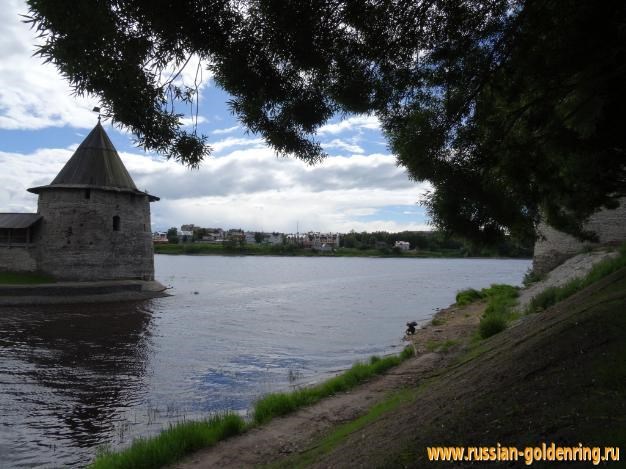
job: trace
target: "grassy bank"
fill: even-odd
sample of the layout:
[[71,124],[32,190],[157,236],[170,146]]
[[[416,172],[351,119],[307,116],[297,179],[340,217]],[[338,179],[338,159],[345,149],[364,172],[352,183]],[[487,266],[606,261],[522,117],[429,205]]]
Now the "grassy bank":
[[91,469],[102,469],[121,468],[148,469],[160,467],[170,464],[199,449],[209,447],[226,438],[242,433],[246,429],[246,424],[240,416],[233,414],[217,415],[204,421],[183,422],[172,426],[153,438],[136,440],[130,447],[120,453],[110,452],[102,452],[91,465]]
[[381,374],[405,360],[413,355],[412,347],[406,347],[400,355],[381,358],[375,356],[371,358],[369,363],[357,363],[344,373],[317,385],[285,393],[272,393],[257,401],[254,406],[253,421],[257,424],[263,424],[276,417],[288,414],[302,407],[314,404],[324,398],[338,393],[347,391],[375,375]]
[[[487,341],[479,352],[467,351],[458,363],[409,389],[408,394],[383,400],[366,415],[337,427],[270,467],[394,467],[417,468],[456,467],[455,463],[429,461],[427,448],[433,446],[492,446],[496,442],[520,448],[553,441],[564,446],[624,447],[626,440],[623,418],[626,407],[626,343],[623,339],[626,317],[624,310],[626,298],[626,269],[621,269],[592,284],[578,296],[561,302],[544,315],[532,315],[518,327],[512,328]],[[517,463],[491,463],[498,467],[523,466],[531,463],[521,457]],[[561,467],[555,462],[535,461],[533,467]],[[578,462],[562,463],[578,467],[584,465],[579,458]],[[607,467],[622,467],[617,463],[606,462]],[[586,466],[597,465],[587,460]]]
[[481,290],[469,289],[461,291],[456,295],[456,305],[463,306],[479,300],[486,300],[487,304],[479,325],[479,334],[481,338],[486,338],[491,336],[506,329],[508,323],[520,316],[514,309],[516,304],[516,299],[519,295],[518,288],[509,285],[499,284],[495,284],[490,287]]
[[[518,311],[516,306],[518,294],[518,288],[507,285],[493,285],[489,288],[479,290],[469,289],[458,292],[456,296],[456,305],[463,306],[476,301],[485,300],[487,305],[479,326],[479,334],[481,338],[486,338],[504,330],[510,322],[520,317],[522,313]],[[605,259],[595,264],[588,274],[583,277],[573,279],[561,286],[547,288],[532,299],[530,303],[523,313],[528,314],[540,312],[567,298],[626,266],[626,244],[619,249],[617,257]]]
[[413,347],[407,347],[399,355],[381,358],[373,356],[368,363],[357,363],[345,372],[319,384],[290,392],[268,394],[254,404],[252,421],[246,422],[239,415],[229,414],[213,417],[204,421],[183,422],[172,426],[153,438],[135,440],[130,447],[119,452],[103,451],[89,467],[93,469],[129,469],[158,468],[172,463],[199,449],[212,446],[217,442],[242,433],[255,426],[266,423],[279,416],[286,415],[300,408],[313,404],[326,397],[349,390],[361,383],[398,365],[413,355]]
[[369,248],[338,248],[331,252],[321,252],[290,245],[267,245],[247,244],[243,246],[236,247],[218,244],[194,243],[183,243],[179,244],[154,244],[154,252],[158,254],[179,255],[216,255],[285,256],[320,257],[378,257],[401,258],[462,258],[467,257],[467,251],[463,249],[454,249],[399,251],[388,248],[379,249]]
[[0,285],[5,284],[13,285],[14,284],[40,284],[51,283],[55,282],[55,279],[49,276],[33,273],[0,272]]

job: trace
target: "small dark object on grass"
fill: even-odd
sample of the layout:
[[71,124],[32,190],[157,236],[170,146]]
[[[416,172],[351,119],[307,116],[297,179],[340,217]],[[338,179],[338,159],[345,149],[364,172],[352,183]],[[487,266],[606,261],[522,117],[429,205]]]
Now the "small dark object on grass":
[[413,321],[411,322],[407,322],[407,329],[406,334],[409,335],[414,335],[416,330],[417,322]]

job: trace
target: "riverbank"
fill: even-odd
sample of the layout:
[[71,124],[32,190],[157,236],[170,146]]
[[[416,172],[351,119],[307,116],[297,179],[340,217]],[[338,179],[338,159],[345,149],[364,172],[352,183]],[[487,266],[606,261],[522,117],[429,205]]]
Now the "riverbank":
[[[394,258],[469,258],[506,259],[495,255],[472,257],[463,249],[444,249],[435,251],[427,250],[419,250],[401,251],[389,248],[377,249],[337,248],[330,251],[324,251],[298,247],[291,245],[259,245],[247,244],[243,246],[235,247],[218,244],[196,243],[183,243],[179,244],[154,244],[154,254],[177,255],[205,255],[236,256],[288,256],[311,257],[361,257]],[[529,259],[525,257],[517,257],[514,259]]]
[[[339,395],[238,437],[220,443],[213,449],[198,453],[174,468],[263,466],[280,467],[464,467],[471,464],[461,461],[453,463],[429,462],[426,448],[433,446],[494,446],[496,442],[520,448],[554,442],[576,448],[581,441],[582,445],[623,448],[626,443],[623,420],[626,410],[626,350],[623,335],[626,325],[626,269],[622,269],[540,314],[525,317],[503,332],[483,341],[477,341],[474,334],[484,305],[474,304],[464,308],[450,308],[440,311],[432,324],[416,333],[417,356],[351,393]],[[524,464],[524,457],[520,457],[518,464]]]
[[[407,337],[411,354],[403,353],[401,359],[393,362],[393,356],[371,361],[374,366],[391,364],[396,365],[381,376],[370,376],[356,388],[349,386],[347,391],[333,392],[331,396],[279,418],[256,417],[262,405],[256,404],[250,426],[238,437],[222,442],[211,448],[194,454],[187,460],[177,463],[174,467],[235,467],[259,465],[275,459],[277,455],[286,455],[304,448],[311,439],[319,437],[334,426],[359,417],[375,402],[385,401],[389,393],[396,393],[428,377],[438,369],[447,365],[459,351],[468,346],[478,325],[485,304],[481,302],[459,308],[455,306],[438,311],[432,320],[422,325],[413,336]],[[100,460],[94,467],[130,467],[123,464],[110,463]],[[351,373],[350,371],[316,386],[323,389],[329,383]],[[135,458],[126,461],[132,461],[131,467],[144,467]],[[264,423],[260,426],[256,424],[257,419]]]
[[[310,448],[324,447],[332,442],[325,437],[340,429],[341,434],[346,434],[413,399],[410,390],[436,375],[438,371],[451,365],[459,354],[469,346],[485,306],[483,302],[459,308],[454,306],[438,311],[431,322],[423,325],[408,341],[416,352],[414,357],[389,370],[385,375],[374,378],[355,389],[345,393],[339,393],[318,403],[254,429],[239,437],[221,442],[213,448],[199,452],[171,467],[182,469],[209,467],[251,467],[282,463],[287,467],[291,467],[291,458],[306,453]],[[320,446],[311,442],[320,442]]]
[[[626,269],[620,268],[539,314],[524,315],[512,322],[507,329],[487,339],[480,339],[478,327],[485,310],[485,303],[475,302],[463,307],[454,306],[440,311],[411,338],[416,355],[381,375],[348,392],[339,392],[331,397],[260,426],[248,427],[244,434],[221,442],[212,448],[194,454],[173,467],[250,467],[268,464],[272,467],[348,467],[356,466],[428,467],[427,447],[438,445],[488,446],[500,441],[504,445],[524,448],[554,441],[564,445],[619,446],[626,443],[626,434],[613,429],[624,428],[620,419],[626,410],[626,351],[622,334],[626,324],[623,312],[626,305]],[[465,467],[458,461],[453,467]]]

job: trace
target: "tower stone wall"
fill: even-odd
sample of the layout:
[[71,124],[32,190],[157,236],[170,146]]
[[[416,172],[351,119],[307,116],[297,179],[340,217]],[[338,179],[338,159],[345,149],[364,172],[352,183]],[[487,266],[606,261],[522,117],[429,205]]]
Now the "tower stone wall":
[[543,223],[537,228],[540,236],[535,245],[533,261],[533,272],[540,274],[548,272],[559,265],[567,259],[579,253],[586,247],[596,247],[604,245],[619,245],[626,240],[626,198],[622,198],[619,208],[612,210],[603,210],[593,215],[585,226],[586,229],[595,232],[598,237],[598,243],[582,242],[572,236],[556,230]]
[[144,193],[96,189],[62,188],[51,186],[39,193],[38,213],[44,216],[35,238],[37,249],[38,268],[60,280],[82,280],[133,279],[154,280],[153,250],[150,219],[149,196]]
[[23,272],[34,272],[38,269],[36,257],[36,247],[32,246],[0,246],[0,271]]

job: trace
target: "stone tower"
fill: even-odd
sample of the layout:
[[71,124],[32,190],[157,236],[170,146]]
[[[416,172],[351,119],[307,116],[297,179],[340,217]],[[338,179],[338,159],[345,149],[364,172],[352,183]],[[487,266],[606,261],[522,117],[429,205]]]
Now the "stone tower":
[[38,214],[42,216],[41,224],[36,234],[37,262],[39,269],[52,275],[58,279],[82,281],[130,279],[154,280],[153,249],[150,218],[150,203],[160,199],[137,189],[108,136],[99,121],[50,185],[27,189],[38,196]]

